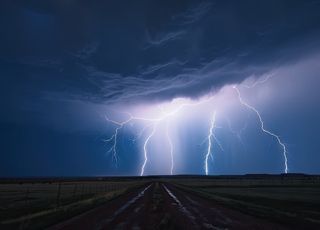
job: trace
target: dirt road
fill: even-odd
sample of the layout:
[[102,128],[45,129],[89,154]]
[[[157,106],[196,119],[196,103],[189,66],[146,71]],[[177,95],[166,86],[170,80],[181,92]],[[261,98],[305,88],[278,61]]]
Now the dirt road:
[[52,227],[51,229],[286,229],[284,226],[244,214],[240,212],[218,205],[213,202],[184,191],[168,183],[152,183],[144,187],[130,192],[95,209]]

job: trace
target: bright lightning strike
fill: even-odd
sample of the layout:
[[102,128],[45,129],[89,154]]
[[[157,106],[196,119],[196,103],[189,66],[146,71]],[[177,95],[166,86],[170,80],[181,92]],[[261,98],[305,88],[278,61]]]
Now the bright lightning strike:
[[[113,159],[115,159],[117,166],[117,162],[118,156],[116,147],[117,145],[117,141],[119,130],[123,128],[125,125],[134,120],[146,121],[156,122],[161,121],[158,119],[151,119],[140,117],[135,117],[128,113],[129,117],[130,118],[122,122],[115,121],[110,119],[106,116],[105,117],[106,120],[118,126],[115,130],[115,133],[108,139],[104,140],[105,142],[109,142],[113,141],[113,145],[111,147],[108,152],[113,152]],[[153,134],[152,132],[152,135],[148,137],[144,145],[144,153],[145,159],[143,165],[141,169],[141,175],[143,174],[145,165],[147,161],[147,152],[146,147],[147,143]],[[145,130],[146,128],[145,126],[138,136],[140,137]],[[156,124],[154,124],[154,132],[155,130]]]
[[207,151],[205,158],[205,172],[207,176],[208,174],[208,161],[210,155],[212,158],[212,151],[211,153],[212,143],[212,139],[214,136],[213,130],[215,126],[216,116],[216,112],[214,112],[211,119],[211,123],[208,136],[207,138],[208,142],[208,146]]
[[143,148],[144,152],[144,160],[143,164],[141,168],[140,176],[143,176],[144,174],[145,167],[147,163],[148,159],[148,155],[147,148],[148,143],[152,136],[155,134],[157,127],[158,123],[154,124],[152,131],[145,141],[144,144]]
[[171,139],[169,135],[169,129],[168,124],[167,122],[166,130],[166,134],[170,149],[171,164],[170,173],[172,176],[173,174],[174,161],[173,156],[173,145]]
[[115,133],[108,139],[104,140],[105,142],[109,142],[113,141],[113,143],[111,147],[108,151],[109,152],[113,152],[113,158],[115,161],[117,166],[118,159],[117,152],[117,148],[116,150],[117,145],[117,141],[119,132],[123,127],[125,125],[131,121],[132,120],[131,116],[128,120],[121,122],[114,121],[110,119],[106,116],[105,117],[105,118],[107,121],[112,123],[118,126],[115,130]]
[[[166,122],[166,126],[163,132],[167,141],[170,154],[171,162],[170,173],[172,176],[174,169],[174,146],[169,131],[169,118],[177,115],[180,111],[186,107],[191,107],[206,103],[214,98],[210,97],[197,102],[191,101],[187,102],[183,101],[185,99],[177,99],[172,101],[172,103],[163,105],[159,105],[155,115],[153,118],[148,118],[147,114],[156,112],[152,110],[144,113],[144,117],[134,116],[127,112],[129,118],[122,122],[112,120],[106,117],[106,121],[113,123],[116,127],[114,133],[110,138],[105,140],[105,142],[113,142],[108,152],[112,152],[117,164],[118,158],[117,146],[119,133],[124,126],[133,122],[141,122],[145,124],[141,131],[138,133],[137,138],[140,138],[144,132],[152,126],[152,130],[143,142],[143,155],[144,159],[140,171],[140,176],[145,175],[145,168],[148,163],[148,159],[150,150],[150,142],[153,137],[159,133],[162,122]],[[284,172],[288,173],[287,158],[287,150],[285,145],[282,141],[279,136],[265,128],[263,120],[258,110],[244,101],[239,90],[236,86],[232,86],[237,92],[239,103],[255,113],[259,120],[262,131],[276,140],[283,150],[282,152],[284,159]],[[215,134],[216,112],[215,110],[210,120],[209,133],[203,143],[207,142],[208,144],[204,162],[204,170],[206,175],[209,174],[208,162],[209,158],[213,159],[213,141],[223,152],[224,150],[221,144]],[[244,144],[241,137],[242,132],[246,129],[246,124],[241,130],[235,131],[232,127],[228,119],[228,125],[231,133],[234,134],[245,148]],[[252,85],[248,85],[243,87],[251,88],[259,84],[264,83],[273,76],[272,74],[270,75],[266,75],[266,78],[257,81]],[[208,102],[207,106],[211,106]],[[215,108],[217,105],[215,102]]]
[[[179,104],[177,108],[173,109],[167,108],[161,107],[163,106],[158,106],[161,112],[157,118],[150,118],[133,116],[128,112],[129,117],[130,118],[123,122],[120,122],[112,120],[107,117],[106,118],[107,121],[112,123],[117,126],[118,126],[115,130],[114,134],[108,139],[103,141],[108,142],[114,141],[112,145],[108,152],[113,152],[113,158],[117,160],[117,155],[118,155],[116,147],[117,145],[117,140],[119,132],[124,126],[130,122],[134,121],[138,121],[149,122],[151,123],[153,127],[152,131],[149,135],[144,142],[143,149],[144,160],[142,166],[140,170],[140,176],[144,175],[146,165],[148,161],[148,144],[153,135],[156,133],[158,127],[158,123],[162,122],[175,115],[179,112],[184,108],[188,106],[194,106],[205,103],[213,98],[208,98],[198,102],[191,102],[187,103],[187,102]],[[168,128],[168,126],[166,130],[166,134],[168,141],[170,150],[171,162],[171,166],[170,170],[171,176],[173,173],[174,166],[173,149],[173,144],[170,137]],[[144,127],[138,136],[140,137],[147,127]],[[213,138],[217,139],[215,136]],[[218,145],[222,148],[220,144]]]
[[261,128],[262,131],[267,134],[271,136],[277,140],[278,144],[282,147],[283,151],[282,153],[284,158],[284,172],[287,173],[288,173],[287,156],[287,150],[285,145],[281,140],[279,136],[264,128],[264,122],[258,110],[256,109],[252,106],[248,104],[242,99],[239,89],[235,86],[232,87],[236,90],[238,96],[239,102],[244,106],[256,113],[257,116],[260,122]]

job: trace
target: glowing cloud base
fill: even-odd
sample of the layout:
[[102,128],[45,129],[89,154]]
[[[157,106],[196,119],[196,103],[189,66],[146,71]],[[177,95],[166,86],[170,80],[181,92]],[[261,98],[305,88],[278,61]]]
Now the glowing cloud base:
[[[209,158],[214,160],[213,147],[215,144],[223,151],[223,147],[217,138],[215,132],[217,116],[226,117],[225,115],[229,101],[237,99],[238,103],[254,113],[258,118],[260,127],[262,132],[273,138],[282,149],[282,155],[284,160],[283,167],[283,172],[288,174],[288,165],[287,150],[286,146],[279,136],[273,132],[265,128],[265,124],[260,113],[256,108],[249,104],[243,99],[239,88],[252,88],[260,84],[263,84],[273,77],[273,73],[260,80],[259,79],[250,85],[247,84],[226,86],[214,95],[209,95],[196,101],[183,98],[179,98],[175,99],[169,103],[164,103],[153,106],[148,105],[131,108],[127,111],[121,112],[126,118],[122,122],[105,116],[106,121],[114,125],[114,132],[110,138],[104,140],[109,146],[108,152],[113,154],[112,155],[116,165],[118,164],[118,141],[119,135],[123,128],[128,125],[138,124],[140,130],[137,135],[138,139],[144,137],[142,145],[143,161],[140,168],[140,176],[145,175],[145,169],[148,164],[149,157],[156,149],[155,144],[151,146],[153,139],[166,141],[167,148],[163,146],[157,147],[161,149],[161,158],[168,157],[170,166],[167,173],[173,175],[175,168],[175,156],[179,148],[179,142],[173,134],[174,128],[176,128],[173,124],[184,121],[189,116],[201,116],[202,120],[204,113],[207,120],[208,133],[204,143],[207,143],[207,151],[199,155],[203,160],[203,171],[205,175],[210,175],[209,164]],[[241,136],[247,127],[246,123],[240,131],[235,131],[231,126],[230,120],[227,119],[228,127],[232,134],[236,136],[244,148],[245,146]],[[165,150],[168,154],[164,155]]]

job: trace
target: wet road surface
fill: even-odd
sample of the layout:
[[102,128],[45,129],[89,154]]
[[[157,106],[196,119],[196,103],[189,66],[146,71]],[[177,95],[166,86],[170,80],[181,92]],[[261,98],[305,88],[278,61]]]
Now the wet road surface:
[[265,220],[250,216],[215,203],[211,201],[180,189],[169,183],[156,183],[148,184],[141,188],[132,191],[101,206],[52,227],[50,229],[141,229],[236,229],[286,229],[285,227],[276,223],[271,223]]

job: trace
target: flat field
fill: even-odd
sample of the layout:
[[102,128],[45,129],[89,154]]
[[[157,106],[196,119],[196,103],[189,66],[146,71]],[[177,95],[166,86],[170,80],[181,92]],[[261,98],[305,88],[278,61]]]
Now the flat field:
[[133,229],[275,229],[320,229],[320,177],[303,175],[246,175],[241,176],[165,176],[102,178],[26,179],[10,179],[2,180],[0,184],[0,229],[41,229],[49,227],[53,229]]
[[7,180],[0,182],[0,226],[12,228],[18,227],[24,229],[40,229],[57,222],[81,213],[97,206],[126,192],[132,188],[141,186],[144,182],[118,179],[110,180],[98,180],[92,178],[89,180],[85,179],[81,180],[77,179],[73,180],[43,179],[39,180],[35,179],[21,180]]
[[176,183],[182,188],[211,200],[215,200],[216,202],[248,214],[288,225],[304,227],[306,223],[320,225],[320,177],[316,176],[288,175],[274,175],[270,176],[266,175],[249,175],[242,177],[221,177],[218,179],[195,179],[181,180]]

